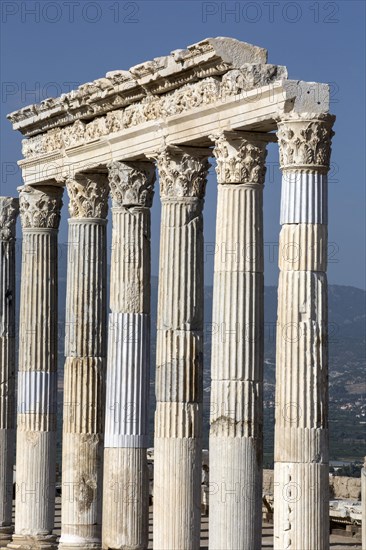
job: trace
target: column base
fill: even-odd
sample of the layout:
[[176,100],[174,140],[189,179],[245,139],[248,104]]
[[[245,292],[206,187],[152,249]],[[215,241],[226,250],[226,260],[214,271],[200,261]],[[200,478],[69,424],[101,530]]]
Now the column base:
[[77,543],[72,543],[66,542],[68,543],[60,543],[58,547],[59,550],[74,550],[78,549],[87,550],[101,550],[102,548],[101,543],[85,543],[81,542]]
[[0,527],[0,548],[6,548],[9,543],[11,543],[12,537],[14,531],[14,527],[12,526],[9,526],[5,527]]
[[56,535],[37,536],[17,535],[13,535],[12,541],[8,544],[6,548],[14,550],[57,550],[58,548],[57,539]]

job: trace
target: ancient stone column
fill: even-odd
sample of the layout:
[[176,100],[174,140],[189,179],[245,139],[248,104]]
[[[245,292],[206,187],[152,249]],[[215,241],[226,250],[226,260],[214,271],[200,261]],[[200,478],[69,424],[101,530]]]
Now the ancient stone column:
[[209,164],[207,158],[209,152],[205,150],[185,148],[170,148],[157,155],[162,206],[161,222],[156,379],[156,392],[157,406],[155,418],[154,471],[154,550],[195,550],[199,548],[200,533],[201,470],[203,342],[203,221],[202,214],[206,181]]
[[112,201],[112,224],[111,288],[110,305],[106,399],[106,411],[103,494],[103,549],[143,550],[148,548],[149,500],[149,482],[146,450],[148,445],[148,421],[150,349],[150,210],[154,193],[155,169],[154,164],[146,162],[130,163],[113,162],[109,166],[109,182]]
[[260,135],[227,133],[216,138],[214,152],[217,162],[218,192],[213,302],[210,437],[210,490],[209,547],[213,550],[261,549],[262,501],[263,361],[263,189],[265,174],[266,142]]
[[278,137],[280,153],[280,163],[283,174],[282,185],[279,254],[278,320],[277,325],[275,456],[274,485],[274,550],[322,549],[329,549],[328,385],[327,300],[327,174],[329,167],[333,117],[329,115],[293,114],[282,118],[278,123]]
[[364,458],[364,464],[362,469],[361,470],[361,494],[362,514],[362,550],[366,550],[366,455]]
[[106,220],[108,206],[108,180],[106,174],[89,173],[76,175],[75,179],[68,179],[66,184],[70,200],[66,317],[64,393],[62,472],[62,520],[60,548],[65,549],[84,548],[101,548],[102,485],[106,352]]
[[10,197],[0,197],[0,290],[1,294],[0,303],[0,545],[10,541],[13,530],[12,525],[13,466],[14,462],[15,438],[15,353],[16,349],[15,334],[15,275],[16,271],[15,254],[16,219],[18,214],[19,206],[18,199]]
[[58,303],[57,238],[62,200],[63,189],[56,186],[22,186],[19,191],[20,215],[23,234],[20,308],[17,434],[16,469],[16,507],[14,536],[9,548],[55,548],[56,536],[52,535],[54,524],[54,514],[56,459],[57,370],[57,307]]

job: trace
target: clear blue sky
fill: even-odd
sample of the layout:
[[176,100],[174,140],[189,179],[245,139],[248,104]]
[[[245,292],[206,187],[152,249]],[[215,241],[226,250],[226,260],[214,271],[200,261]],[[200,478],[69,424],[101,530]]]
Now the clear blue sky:
[[[57,96],[82,83],[104,76],[107,71],[128,68],[133,65],[212,36],[229,36],[269,49],[269,63],[287,65],[289,78],[332,83],[332,112],[337,115],[332,160],[335,167],[331,175],[329,199],[330,218],[329,225],[329,279],[331,283],[350,285],[365,288],[365,96],[365,3],[361,1],[300,1],[294,2],[270,1],[215,2],[187,1],[65,1],[1,1],[1,165],[2,171],[0,194],[16,195],[16,187],[22,183],[20,172],[14,164],[21,158],[21,135],[13,130],[5,117],[7,113],[50,96]],[[277,168],[268,171],[265,196],[266,284],[277,284],[277,258],[275,251],[279,230],[280,172]],[[205,210],[205,238],[207,243],[214,242],[216,191],[213,173],[209,180]],[[153,274],[157,274],[157,260],[160,209],[157,193],[153,210]],[[64,206],[60,242],[67,242],[67,212]],[[268,161],[272,167],[278,162],[277,146],[271,144]],[[206,282],[210,283],[212,275],[212,257],[206,261]]]

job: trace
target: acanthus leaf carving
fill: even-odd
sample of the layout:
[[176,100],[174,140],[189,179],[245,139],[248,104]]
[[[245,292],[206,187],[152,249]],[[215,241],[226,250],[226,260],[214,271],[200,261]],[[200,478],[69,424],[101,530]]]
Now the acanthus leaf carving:
[[86,125],[84,138],[87,142],[98,138],[104,135],[108,134],[108,130],[106,126],[106,117],[100,117],[95,119]]
[[212,153],[209,151],[203,151],[199,149],[187,150],[189,148],[169,147],[158,153],[155,156],[157,163],[159,174],[161,198],[166,199],[193,198],[202,199],[204,198],[208,172],[210,167],[208,158]]
[[123,128],[123,111],[121,110],[115,110],[117,111],[112,111],[108,113],[107,112],[106,118],[106,122],[105,122],[108,133],[111,133],[119,131]]
[[111,106],[112,110],[101,116],[97,116],[89,122],[76,121],[62,128],[56,128],[30,138],[23,141],[22,153],[25,158],[31,158],[64,148],[69,148],[87,143],[102,136],[154,120],[180,114],[190,110],[212,104],[217,101],[226,101],[229,97],[239,95],[261,86],[265,85],[285,77],[287,73],[284,67],[272,65],[248,64],[242,68],[230,70],[222,76],[210,76],[195,82],[185,83],[171,91],[160,95],[150,93],[146,96],[135,101],[123,108],[119,108],[118,101]]
[[19,211],[19,201],[17,198],[9,197],[0,197],[0,240],[11,240],[15,238],[16,221]]
[[308,169],[323,172],[327,172],[329,168],[331,149],[331,140],[334,133],[332,128],[335,118],[333,115],[327,115],[303,113],[305,114],[294,114],[286,115],[286,118],[282,117],[278,120],[278,131],[277,133],[279,146],[280,164],[282,170],[291,169]]
[[40,186],[33,186],[27,185],[19,189],[19,196],[20,218],[23,229],[58,229],[60,221],[60,213],[62,206],[62,202],[63,188],[48,185]]
[[69,212],[71,218],[81,218],[106,219],[108,210],[108,194],[109,192],[107,175],[103,173],[79,173],[73,178],[69,178],[65,181],[70,200],[69,203]]
[[154,194],[154,184],[156,179],[155,168],[153,164],[148,162],[141,162],[127,163],[115,161],[108,164],[109,174],[109,181],[110,191],[114,207],[127,206],[136,206],[151,207]]
[[222,133],[218,135],[210,137],[215,141],[214,154],[217,162],[216,169],[218,184],[239,184],[248,183],[263,184],[265,179],[266,170],[265,161],[267,154],[266,141],[254,138],[247,138],[236,136],[233,138]]
[[44,149],[46,153],[51,152],[62,149],[63,148],[62,133],[61,129],[60,128],[56,128],[51,130],[45,134],[44,143]]
[[85,137],[85,131],[86,124],[78,120],[72,124],[62,129],[62,140],[66,148],[74,146],[79,145],[81,141],[84,141]]

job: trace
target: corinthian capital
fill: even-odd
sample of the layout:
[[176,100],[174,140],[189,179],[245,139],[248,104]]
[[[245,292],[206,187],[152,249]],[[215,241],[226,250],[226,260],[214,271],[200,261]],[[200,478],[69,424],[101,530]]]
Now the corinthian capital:
[[268,141],[249,135],[243,137],[238,134],[229,135],[222,133],[216,136],[211,136],[215,143],[214,153],[217,163],[216,171],[219,184],[234,184],[253,183],[264,184],[266,170],[265,161],[267,154],[266,146]]
[[328,171],[331,151],[331,139],[334,134],[332,128],[335,118],[333,115],[325,114],[318,114],[304,113],[302,114],[287,114],[281,117],[278,121],[278,138],[280,158],[280,165],[282,170],[291,169],[298,169],[313,170],[324,173]]
[[10,240],[15,238],[16,219],[18,215],[19,211],[19,201],[17,198],[7,197],[0,197],[0,240]]
[[98,173],[81,173],[72,178],[67,178],[66,185],[70,200],[69,203],[69,212],[71,218],[80,218],[103,219],[107,218],[108,206],[108,194],[109,190],[108,183],[108,178],[106,174]]
[[27,185],[19,189],[19,195],[20,217],[23,229],[35,229],[39,228],[46,229],[58,229],[60,220],[60,213],[62,205],[62,199],[63,189],[59,187],[47,185],[34,187],[34,186]]
[[140,162],[128,163],[115,161],[108,164],[109,174],[109,181],[110,191],[114,207],[127,206],[136,206],[151,207],[154,193],[154,185],[156,178],[154,164],[147,162]]
[[170,147],[155,155],[159,173],[161,197],[164,199],[195,198],[201,199],[204,197],[208,171],[210,166],[208,160],[208,156],[212,153],[208,150],[195,148]]

